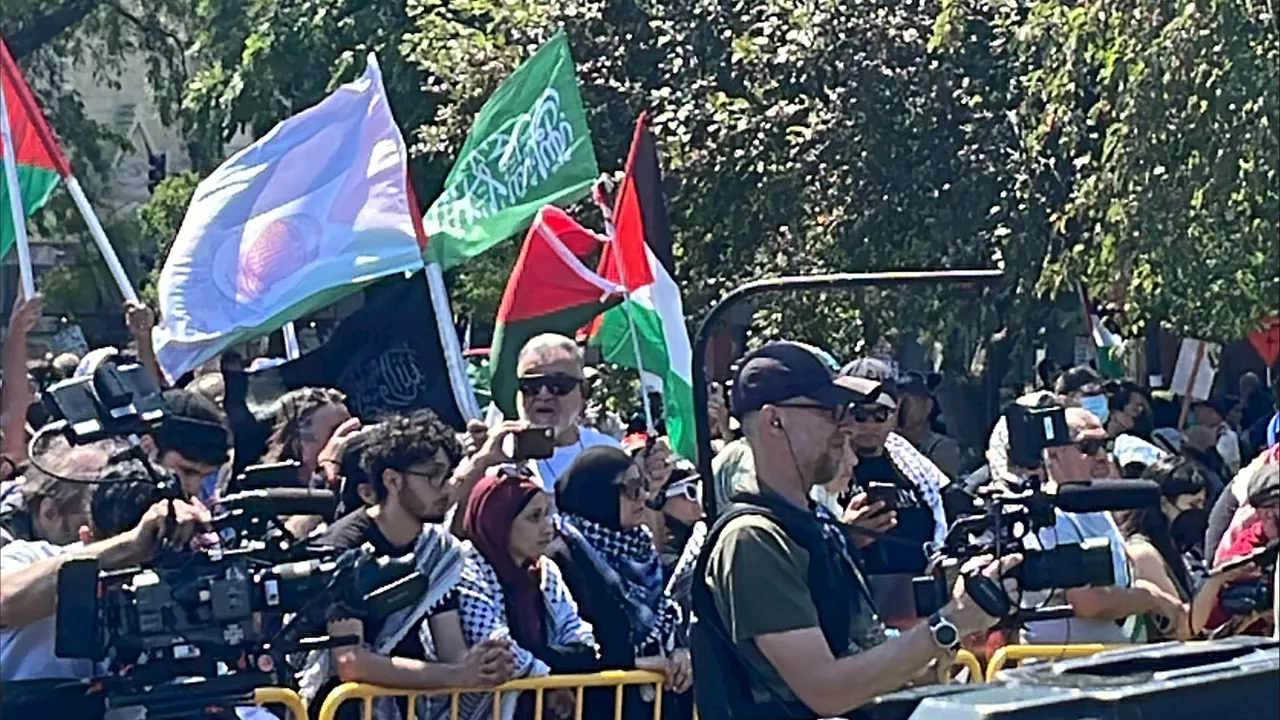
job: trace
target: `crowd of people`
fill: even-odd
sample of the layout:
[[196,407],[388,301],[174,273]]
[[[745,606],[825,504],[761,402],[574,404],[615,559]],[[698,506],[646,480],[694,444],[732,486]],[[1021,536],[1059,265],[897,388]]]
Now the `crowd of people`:
[[[1196,403],[1190,428],[1172,427],[1148,391],[1132,382],[1104,381],[1091,367],[1074,367],[1015,400],[1026,408],[1063,408],[1070,441],[1044,450],[1039,467],[1020,466],[1010,455],[1008,423],[999,419],[983,452],[966,451],[948,432],[931,377],[864,357],[839,366],[827,353],[795,342],[771,342],[740,360],[727,392],[714,384],[708,410],[714,437],[714,478],[701,478],[689,458],[676,457],[657,427],[620,437],[588,424],[588,379],[582,351],[572,338],[545,334],[528,341],[517,362],[519,418],[489,427],[475,420],[461,433],[427,410],[361,419],[351,416],[341,392],[330,388],[293,389],[278,399],[261,423],[262,449],[248,460],[227,416],[225,379],[213,368],[162,392],[169,415],[140,441],[153,464],[177,477],[185,500],[160,500],[141,462],[124,458],[123,439],[73,446],[56,438],[27,459],[27,443],[41,420],[26,376],[25,335],[40,313],[38,299],[17,304],[5,346],[0,481],[0,673],[9,707],[21,707],[23,683],[89,678],[100,668],[54,654],[57,569],[74,557],[96,557],[105,570],[146,563],[163,541],[196,544],[233,480],[233,466],[290,462],[288,485],[331,489],[341,498],[335,515],[288,518],[289,531],[338,550],[370,546],[379,556],[412,556],[428,583],[422,598],[384,619],[332,618],[329,635],[359,637],[358,643],[311,652],[301,662],[297,685],[314,710],[335,685],[348,680],[415,690],[491,687],[516,678],[617,669],[647,669],[664,676],[663,718],[691,718],[695,694],[702,718],[841,717],[876,696],[913,684],[944,681],[960,647],[982,656],[1006,643],[1137,643],[1272,631],[1275,617],[1264,609],[1241,615],[1226,599],[1236,586],[1264,574],[1258,563],[1233,563],[1280,539],[1280,414],[1256,375],[1240,379],[1240,396]],[[994,582],[1026,609],[1067,604],[1074,615],[1011,626],[973,600],[966,581],[956,582],[941,610],[919,609],[911,586],[951,527],[991,493],[1021,488],[1034,476],[1048,490],[1104,478],[1144,478],[1159,484],[1160,504],[1117,512],[1055,512],[1055,523],[1024,538],[1026,551],[1104,539],[1112,557],[1114,584],[1020,593],[1010,578],[1022,555],[972,557],[960,575]],[[534,427],[552,429],[551,456],[518,462],[513,438]],[[150,351],[150,311],[129,308],[137,359],[163,382]],[[53,363],[67,375],[82,375],[119,353],[113,349]],[[493,693],[464,693],[461,718],[495,718]],[[506,693],[497,712],[503,718],[533,717],[532,693]],[[624,717],[652,717],[655,696],[642,687],[624,695]],[[613,691],[586,691],[583,717],[613,717]],[[547,711],[570,718],[576,701],[571,689],[545,693]],[[417,717],[448,716],[448,701],[423,697]],[[405,701],[379,700],[377,718],[403,717]],[[719,517],[703,517],[704,492],[716,492]]]

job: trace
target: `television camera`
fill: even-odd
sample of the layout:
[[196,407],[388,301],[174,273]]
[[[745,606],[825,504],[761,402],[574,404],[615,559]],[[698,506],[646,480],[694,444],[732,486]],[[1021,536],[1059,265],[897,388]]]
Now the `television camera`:
[[[397,558],[375,557],[369,546],[344,552],[293,538],[281,520],[292,515],[332,515],[336,499],[330,491],[295,488],[258,488],[222,497],[209,532],[187,546],[164,548],[145,566],[103,572],[95,559],[74,559],[63,565],[58,574],[55,655],[95,661],[106,672],[88,685],[107,707],[144,707],[151,718],[206,716],[210,708],[229,709],[249,701],[256,687],[293,685],[292,654],[356,643],[357,637],[328,637],[326,622],[340,617],[383,618],[421,598],[428,582],[418,571],[412,554]],[[181,499],[178,481],[151,465],[137,438],[163,423],[169,413],[156,382],[144,368],[108,360],[89,375],[55,384],[43,399],[54,421],[32,438],[32,458],[42,437],[58,432],[76,445],[108,438],[129,438],[131,446],[112,460],[134,459],[143,464],[161,499]]]
[[[926,574],[913,580],[913,591],[918,614],[925,617],[943,607],[966,559],[989,554],[997,558],[1020,552],[1024,558],[1012,574],[1022,592],[1112,585],[1115,581],[1110,541],[1101,537],[1041,550],[1027,548],[1023,540],[1030,534],[1056,526],[1057,510],[1076,513],[1122,510],[1159,504],[1160,494],[1157,483],[1141,480],[1095,480],[1061,484],[1053,494],[1042,489],[1041,473],[1032,471],[1019,487],[1001,490],[971,500],[969,511],[953,522],[942,545],[929,549],[930,560]],[[1015,405],[1005,413],[1010,435],[1010,455],[1023,468],[1038,469],[1044,449],[1069,443],[1064,410],[1060,407],[1030,409]],[[970,596],[990,615],[1017,623],[1071,617],[1070,606],[1019,610],[996,582],[977,574],[963,578]]]

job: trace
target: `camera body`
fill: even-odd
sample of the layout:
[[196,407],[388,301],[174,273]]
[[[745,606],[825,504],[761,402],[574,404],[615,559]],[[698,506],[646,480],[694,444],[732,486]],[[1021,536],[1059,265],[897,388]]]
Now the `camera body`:
[[42,396],[42,402],[51,419],[65,422],[64,432],[73,444],[84,444],[107,438],[146,433],[165,419],[167,411],[158,385],[147,369],[136,363],[123,365],[111,361],[99,366],[93,374],[66,380],[50,386]]
[[[934,551],[929,574],[913,579],[913,590],[918,616],[926,616],[941,609],[950,599],[951,589],[958,578],[960,564],[972,557],[989,555],[998,558],[1019,552],[1023,558],[1013,575],[1022,591],[1031,591],[1112,585],[1115,581],[1110,542],[1104,538],[1089,538],[1080,543],[1062,544],[1046,550],[1029,549],[1024,546],[1025,535],[1056,525],[1055,497],[1034,486],[1019,493],[1003,493],[985,498],[978,512],[958,519],[954,522],[943,545]],[[1036,610],[1017,614],[1019,621],[1036,620]]]

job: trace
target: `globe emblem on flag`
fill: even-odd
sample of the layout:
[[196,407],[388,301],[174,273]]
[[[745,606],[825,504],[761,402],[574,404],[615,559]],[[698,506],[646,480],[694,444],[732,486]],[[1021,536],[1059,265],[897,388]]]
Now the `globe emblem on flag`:
[[310,215],[291,215],[271,220],[255,237],[241,244],[234,285],[236,298],[239,302],[252,303],[262,298],[279,283],[303,269],[317,258],[322,229],[320,222]]

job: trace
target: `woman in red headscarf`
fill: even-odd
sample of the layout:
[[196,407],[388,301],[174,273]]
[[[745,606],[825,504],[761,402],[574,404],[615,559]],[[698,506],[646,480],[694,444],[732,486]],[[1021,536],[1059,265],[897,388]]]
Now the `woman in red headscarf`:
[[[515,663],[514,677],[543,676],[552,673],[593,672],[601,668],[591,625],[583,621],[555,563],[543,555],[554,536],[553,511],[550,497],[535,480],[510,468],[482,478],[472,491],[463,518],[463,532],[469,541],[459,591],[459,607],[464,638],[469,647],[488,639],[509,639]],[[492,717],[492,693],[463,695],[460,717],[466,720]],[[548,708],[561,717],[572,714],[574,698],[572,691],[553,691],[546,694]],[[522,717],[533,708],[527,693],[521,695],[518,711],[515,694],[504,694],[503,718]]]

